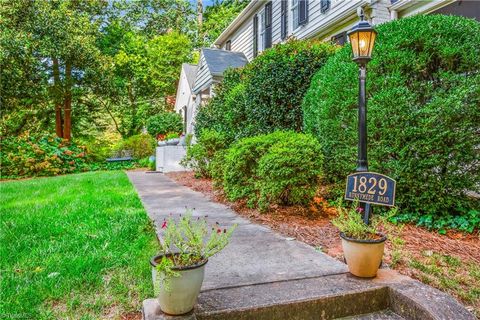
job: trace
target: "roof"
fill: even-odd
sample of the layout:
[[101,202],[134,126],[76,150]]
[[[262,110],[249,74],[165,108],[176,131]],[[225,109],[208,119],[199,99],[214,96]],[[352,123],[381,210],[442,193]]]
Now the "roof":
[[247,64],[248,60],[243,52],[234,52],[225,50],[209,48],[203,48],[202,52],[209,70],[212,76],[223,76],[224,71],[229,68],[236,68],[241,67]]
[[183,68],[190,89],[193,89],[193,87],[195,80],[197,70],[197,66],[192,64],[184,63],[182,65],[182,70]]

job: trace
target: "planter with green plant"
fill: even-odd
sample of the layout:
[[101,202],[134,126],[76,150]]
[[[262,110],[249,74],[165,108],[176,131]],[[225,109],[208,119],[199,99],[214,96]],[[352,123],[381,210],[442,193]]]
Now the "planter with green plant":
[[163,231],[161,238],[161,253],[151,259],[154,292],[158,297],[160,308],[165,314],[176,315],[188,313],[193,309],[200,291],[204,276],[205,266],[209,258],[222,250],[228,243],[235,226],[228,229],[220,228],[218,224],[212,227],[208,223],[205,217],[192,217],[192,211],[188,209],[186,215],[181,215],[177,222],[171,217],[164,220],[161,227]]
[[[350,208],[344,208],[341,203],[338,207],[338,216],[332,220],[332,224],[340,230],[340,235],[345,259],[349,269],[350,273],[358,277],[367,278],[375,277],[382,261],[384,250],[384,244],[387,239],[386,235],[379,231],[379,224],[386,219],[379,216],[372,217],[368,226],[362,219],[362,208],[358,206],[358,201]],[[392,216],[397,209],[392,209],[388,216]]]
[[180,136],[178,133],[174,132],[171,132],[167,134],[165,140],[167,145],[178,145],[180,141]]

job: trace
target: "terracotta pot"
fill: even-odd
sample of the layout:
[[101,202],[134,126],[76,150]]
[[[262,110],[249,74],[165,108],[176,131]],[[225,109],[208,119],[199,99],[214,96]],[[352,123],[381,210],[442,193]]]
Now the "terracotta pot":
[[205,266],[208,261],[207,259],[195,265],[180,268],[173,268],[173,270],[179,273],[180,277],[172,277],[166,281],[168,281],[168,291],[165,287],[163,279],[165,275],[157,271],[156,267],[163,255],[159,255],[152,258],[150,262],[152,266],[152,278],[154,286],[154,293],[157,295],[160,307],[163,312],[170,315],[180,315],[188,313],[194,308],[203,282],[204,276]]
[[345,259],[347,263],[350,273],[358,277],[367,278],[375,277],[382,260],[384,251],[384,244],[387,238],[383,235],[379,234],[380,238],[373,240],[361,240],[349,238],[342,233],[340,235],[342,239],[342,245]]

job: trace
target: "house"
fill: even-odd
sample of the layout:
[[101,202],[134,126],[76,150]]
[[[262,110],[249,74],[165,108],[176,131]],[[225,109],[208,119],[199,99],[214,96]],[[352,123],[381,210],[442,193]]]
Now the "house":
[[216,84],[222,80],[224,71],[228,68],[234,68],[243,66],[253,59],[264,50],[284,41],[290,37],[301,39],[318,39],[335,42],[341,45],[348,41],[347,33],[359,20],[357,12],[358,8],[362,8],[367,18],[371,24],[376,25],[392,20],[419,14],[450,14],[459,15],[476,19],[480,22],[480,2],[476,1],[448,0],[278,0],[272,1],[252,0],[246,7],[220,35],[214,42],[215,48],[202,48],[200,55],[200,59],[192,82],[194,66],[182,67],[182,73],[178,89],[175,110],[182,113],[185,120],[186,133],[193,133],[196,110],[207,102],[214,94]]
[[192,128],[191,123],[187,120],[192,118],[195,110],[193,89],[197,68],[197,66],[192,64],[184,63],[182,65],[180,77],[178,84],[174,110],[176,112],[181,114],[184,120],[184,129],[185,133],[192,133]]
[[371,25],[375,25],[391,20],[418,14],[428,14],[435,13],[460,15],[480,20],[480,5],[479,1],[429,0],[290,0],[268,1],[252,0],[239,15],[221,34],[214,43],[217,48],[239,52],[243,52],[249,61],[256,57],[259,53],[277,43],[281,43],[289,37],[294,37],[300,39],[312,39],[331,40],[339,44],[347,42],[347,33],[358,21],[357,8],[362,7]]
[[244,54],[240,52],[227,51],[214,48],[202,48],[200,54],[198,65],[183,64],[180,78],[177,90],[175,109],[176,113],[181,113],[184,120],[185,133],[194,133],[194,118],[198,107],[205,104],[214,94],[214,90],[215,84],[219,83],[223,78],[224,71],[229,68],[237,68],[246,65],[248,61]]

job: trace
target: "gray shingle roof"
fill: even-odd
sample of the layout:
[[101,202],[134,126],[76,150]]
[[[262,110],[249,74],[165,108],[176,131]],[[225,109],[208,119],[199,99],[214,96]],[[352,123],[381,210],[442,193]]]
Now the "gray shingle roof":
[[184,63],[183,62],[182,67],[184,70],[190,89],[193,89],[193,87],[195,80],[197,70],[197,66],[192,64]]
[[222,76],[224,71],[228,68],[235,68],[244,66],[249,62],[243,52],[234,52],[225,50],[209,48],[203,48],[202,51],[205,58],[206,63],[210,71],[213,76]]

